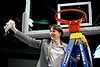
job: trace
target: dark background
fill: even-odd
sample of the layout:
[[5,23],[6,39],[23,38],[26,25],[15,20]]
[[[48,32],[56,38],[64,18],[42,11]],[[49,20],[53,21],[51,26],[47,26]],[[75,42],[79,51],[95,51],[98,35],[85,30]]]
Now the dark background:
[[[6,36],[4,36],[4,31],[3,27],[5,26],[6,22],[8,22],[9,19],[12,19],[16,21],[16,26],[21,32],[22,28],[22,21],[21,23],[22,18],[22,14],[25,10],[25,2],[27,1],[23,0],[2,0],[0,3],[0,43],[1,41],[0,46],[0,58],[1,64],[0,62],[0,67],[12,67],[11,65],[11,60],[8,60],[11,59],[23,59],[21,60],[25,59],[35,61],[33,60],[38,60],[39,56],[39,50],[28,46],[28,45],[22,42],[13,36],[15,34],[11,31],[9,32],[11,33]],[[46,19],[50,21],[51,22],[55,22],[54,16],[55,12],[54,13],[53,8],[56,12],[56,5],[59,3],[68,3],[82,1],[82,2],[87,1],[91,1],[89,0],[31,0],[32,2],[33,7],[31,7],[32,14],[31,12],[32,17],[35,17],[31,19],[34,19],[32,20],[39,19]],[[92,15],[93,17],[92,22],[93,20],[93,25],[98,24],[96,25],[100,25],[100,20],[99,16],[100,12],[99,6],[100,6],[99,0],[91,0],[92,6]],[[92,53],[93,54],[96,48],[100,43],[99,38],[100,38],[100,34],[96,35],[87,35],[86,37],[89,43],[90,48]],[[98,67],[100,60],[100,59],[93,59],[93,61],[94,67]],[[64,37],[63,40],[64,42],[68,43],[69,39],[69,37]],[[26,66],[23,66],[24,64],[21,65],[24,67]],[[12,60],[13,61],[17,61],[16,60]],[[12,63],[14,66],[14,62]],[[34,64],[32,67],[35,66]],[[23,62],[22,60],[21,64]]]

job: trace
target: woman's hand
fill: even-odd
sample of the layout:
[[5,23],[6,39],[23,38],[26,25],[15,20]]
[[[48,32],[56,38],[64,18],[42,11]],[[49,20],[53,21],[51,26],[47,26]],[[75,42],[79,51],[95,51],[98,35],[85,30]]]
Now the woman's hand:
[[7,31],[8,33],[10,28],[12,30],[16,33],[17,30],[15,24],[15,20],[14,22],[11,18],[6,24],[4,27],[5,31],[5,36],[7,33]]
[[80,54],[78,54],[76,58],[79,62],[80,59]]
[[13,30],[16,34],[17,29],[16,28],[15,20],[14,22],[12,19],[10,20],[9,21],[11,25],[11,30]]

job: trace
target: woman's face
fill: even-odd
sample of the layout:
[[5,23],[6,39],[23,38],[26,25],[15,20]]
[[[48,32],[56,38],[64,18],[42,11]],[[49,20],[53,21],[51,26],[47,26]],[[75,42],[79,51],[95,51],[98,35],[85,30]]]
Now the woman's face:
[[53,27],[51,27],[50,32],[50,36],[52,40],[55,40],[60,38],[61,34],[61,33],[56,30],[53,29]]

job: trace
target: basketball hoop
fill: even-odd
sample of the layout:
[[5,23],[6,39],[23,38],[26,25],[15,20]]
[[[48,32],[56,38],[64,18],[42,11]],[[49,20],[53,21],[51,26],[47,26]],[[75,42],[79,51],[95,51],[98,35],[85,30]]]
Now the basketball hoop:
[[[79,24],[84,21],[86,20],[86,13],[84,11],[77,9],[65,9],[63,10],[58,11],[60,12],[56,12],[55,17],[55,19],[59,22],[64,24],[68,24],[70,26],[68,27],[70,32],[80,32],[80,25]],[[70,12],[68,11],[79,12],[83,14],[82,18],[81,18],[77,20],[73,20],[75,19],[71,20],[64,20],[57,17],[58,14],[62,12]]]

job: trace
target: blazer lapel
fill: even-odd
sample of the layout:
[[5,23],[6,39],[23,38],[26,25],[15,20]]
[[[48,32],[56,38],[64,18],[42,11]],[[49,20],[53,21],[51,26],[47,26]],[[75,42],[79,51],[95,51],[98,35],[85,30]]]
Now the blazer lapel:
[[50,41],[47,46],[48,46],[47,49],[47,54],[46,59],[48,60],[51,50],[51,41]]

